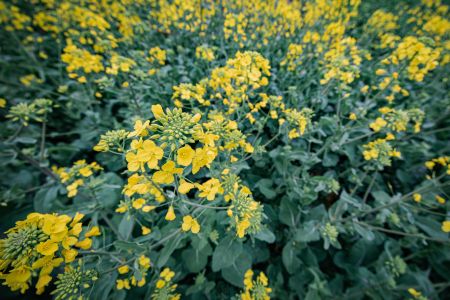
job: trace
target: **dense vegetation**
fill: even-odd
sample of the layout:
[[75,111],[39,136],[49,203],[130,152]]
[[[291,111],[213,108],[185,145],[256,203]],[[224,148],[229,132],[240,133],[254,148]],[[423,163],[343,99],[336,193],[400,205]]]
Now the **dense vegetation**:
[[163,0],[0,0],[0,136],[0,214],[1,218],[0,263],[1,298],[116,299],[442,299],[450,292],[450,187],[450,115],[448,89],[450,53],[449,7],[439,0],[405,1],[313,0],[297,1]]

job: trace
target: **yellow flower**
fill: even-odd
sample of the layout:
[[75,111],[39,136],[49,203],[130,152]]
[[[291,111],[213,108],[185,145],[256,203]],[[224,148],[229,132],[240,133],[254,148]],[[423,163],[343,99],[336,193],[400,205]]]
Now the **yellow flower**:
[[62,241],[62,243],[61,243],[64,249],[70,249],[71,246],[75,245],[78,241],[78,239],[76,237],[72,236],[66,236]]
[[185,146],[177,150],[177,163],[182,166],[189,166],[192,162],[193,159],[195,155],[195,151],[188,145],[185,145]]
[[62,256],[63,254],[66,263],[70,263],[70,262],[74,261],[78,253],[78,251],[74,249],[63,249],[62,252]]
[[192,166],[192,173],[195,174],[199,171],[199,169],[205,166],[209,167],[210,163],[214,160],[217,155],[217,151],[215,148],[209,147],[206,147],[202,148],[197,148],[195,151],[195,155],[193,159]]
[[141,227],[142,231],[142,235],[147,235],[151,233],[151,229],[145,226],[143,226]]
[[370,124],[370,128],[374,130],[376,132],[380,131],[381,129],[387,125],[387,122],[382,118],[378,117],[374,122]]
[[419,203],[422,199],[422,198],[421,194],[415,193],[414,192],[413,197],[414,201]]
[[165,115],[165,114],[161,105],[157,104],[158,105],[152,105],[151,109],[153,114],[156,119],[159,119]]
[[125,289],[130,289],[129,280],[127,279],[120,279],[116,280],[116,287],[118,290]]
[[10,273],[5,276],[5,280],[7,285],[11,287],[14,287],[14,290],[21,289],[21,293],[24,293],[27,288],[28,290],[28,286],[27,282],[31,276],[31,272],[30,271],[27,267],[23,266],[22,266],[12,270]]
[[58,250],[58,244],[50,240],[45,241],[47,242],[41,242],[41,243],[37,245],[36,249],[38,252],[39,253],[45,256],[52,255]]
[[185,231],[185,232],[190,230],[192,233],[197,234],[200,230],[200,226],[196,219],[189,215],[183,217],[182,230]]
[[181,174],[183,170],[182,168],[176,168],[175,162],[171,161],[167,161],[162,167],[161,171],[154,172],[156,173],[153,175],[153,179],[156,183],[163,184],[169,184],[173,182],[174,182],[174,174]]
[[129,267],[126,265],[122,265],[124,266],[120,266],[118,269],[119,274],[125,274],[129,272]]
[[182,194],[187,194],[193,187],[194,189],[194,184],[188,182],[183,179],[182,179],[178,188],[178,192]]
[[145,203],[145,199],[141,198],[137,198],[139,199],[134,200],[132,203],[133,208],[137,209],[141,209]]
[[135,123],[134,127],[134,131],[133,131],[128,134],[129,139],[131,137],[139,136],[144,137],[142,136],[147,136],[148,133],[147,128],[149,127],[150,123],[148,120],[143,123],[141,120],[137,120]]
[[91,176],[93,173],[89,165],[88,165],[84,167],[79,170],[79,172],[82,176],[87,177]]
[[73,218],[71,223],[68,225],[71,227],[75,226],[75,224],[77,224],[84,216],[84,214],[79,213],[78,211]]
[[175,273],[168,268],[166,268],[161,272],[160,277],[162,278],[166,281],[168,282],[169,281],[175,276]]
[[150,205],[145,205],[142,207],[142,211],[145,212],[150,212],[150,211],[155,209],[157,207]]
[[159,279],[156,284],[156,288],[158,289],[162,289],[165,285],[167,283],[163,280]]
[[442,223],[442,227],[441,227],[443,232],[449,233],[450,231],[450,221],[443,221]]
[[0,98],[0,108],[2,108],[6,107],[6,105],[7,101],[3,98]]
[[42,294],[44,292],[45,288],[50,282],[52,279],[52,277],[50,275],[46,274],[40,276],[38,281],[35,286],[37,290],[36,293],[38,295]]
[[438,203],[443,204],[445,204],[446,200],[442,197],[438,195],[435,196],[435,197],[438,202]]
[[86,250],[90,248],[91,248],[92,244],[92,239],[88,238],[83,239],[85,240],[79,241],[79,242],[75,244],[75,246],[84,250]]
[[121,213],[125,213],[128,209],[128,208],[125,204],[124,206],[120,206],[117,208],[116,208],[115,212]]
[[127,167],[129,171],[136,172],[139,168],[144,171],[144,164],[147,163],[147,166],[152,169],[158,169],[158,161],[163,157],[164,151],[159,147],[151,140],[145,140],[142,144],[138,150],[137,153],[129,152],[126,155],[126,159],[128,163]]
[[98,236],[102,234],[101,233],[98,226],[93,226],[85,235],[86,238],[94,236]]
[[357,120],[357,115],[356,114],[352,112],[351,114],[350,112],[349,119],[353,121],[356,120]]
[[432,170],[434,168],[435,164],[433,161],[427,161],[425,164],[426,167],[430,170]]
[[170,205],[164,220],[171,221],[175,220],[176,217],[173,206],[171,205]]
[[250,227],[250,223],[248,219],[245,219],[240,222],[238,222],[237,227],[237,234],[239,238],[243,238],[248,227]]
[[422,295],[421,292],[418,291],[413,288],[409,288],[408,291],[413,297],[417,298],[421,296]]
[[50,274],[53,270],[54,268],[59,266],[63,261],[63,259],[61,258],[56,258],[55,260],[53,256],[45,256],[35,261],[32,265],[32,269],[41,269],[40,274],[41,276],[46,274]]
[[210,201],[214,200],[216,196],[216,194],[222,194],[224,191],[219,180],[215,178],[212,178],[207,181],[201,185],[198,185],[197,188],[198,188],[200,192],[199,196],[201,197],[205,197]]
[[142,254],[139,258],[138,262],[140,266],[141,266],[146,269],[148,269],[151,265],[151,263],[150,258],[147,257],[143,255]]

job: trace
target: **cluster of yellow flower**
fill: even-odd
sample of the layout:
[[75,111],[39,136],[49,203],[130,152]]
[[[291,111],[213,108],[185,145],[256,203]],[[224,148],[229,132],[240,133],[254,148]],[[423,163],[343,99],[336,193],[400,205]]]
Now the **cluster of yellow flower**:
[[439,65],[439,58],[441,53],[439,49],[434,49],[426,45],[426,43],[421,41],[416,36],[407,36],[400,42],[395,50],[390,57],[382,61],[383,64],[389,64],[398,65],[404,62],[407,64],[407,70],[409,79],[420,82],[424,80],[424,76]]
[[[259,113],[263,118],[266,114],[265,109],[270,105],[269,117],[273,119],[279,119],[280,126],[287,121],[290,139],[303,135],[307,126],[311,123],[312,111],[304,107],[300,112],[296,109],[286,108],[281,96],[270,96],[264,93],[256,94],[260,98],[255,102],[255,90],[268,84],[268,76],[270,76],[270,66],[268,61],[258,53],[248,51],[243,53],[238,52],[234,58],[228,60],[226,66],[213,69],[210,78],[204,78],[197,84],[182,84],[175,86],[172,98],[177,107],[188,106],[193,109],[197,104],[204,106],[210,106],[215,103],[216,112],[211,112],[209,116],[211,121],[204,126],[223,141],[230,141],[223,147],[228,150],[233,149],[238,144],[244,148],[246,152],[254,152],[248,143],[242,143],[243,139],[235,121],[228,120],[224,115],[231,115],[235,113],[242,113],[251,124],[255,123]],[[205,96],[209,94],[209,99]]]
[[283,66],[287,66],[287,70],[291,72],[294,72],[298,66],[302,65],[302,60],[303,48],[302,44],[290,44],[287,51],[285,58],[281,61],[280,65]]
[[356,39],[348,37],[342,40],[338,40],[331,44],[328,51],[324,53],[323,63],[325,70],[324,78],[319,82],[322,84],[327,84],[330,80],[335,79],[345,84],[349,84],[359,77],[359,67],[362,61],[360,51],[356,45]]
[[387,107],[383,107],[378,110],[382,115],[382,117],[379,117],[373,122],[369,125],[374,132],[378,132],[385,127],[397,132],[407,131],[407,126],[410,122],[414,123],[413,127],[415,133],[420,132],[422,123],[424,118],[424,112],[418,109],[401,110],[397,110],[392,108]]
[[241,300],[270,300],[270,294],[272,290],[268,285],[268,279],[264,273],[260,272],[255,281],[253,278],[254,272],[250,269],[245,272],[244,278],[244,283],[245,289],[240,295]]
[[202,59],[209,62],[213,61],[215,59],[214,48],[210,47],[209,47],[206,45],[200,45],[202,46],[198,46],[195,50],[195,56],[200,59]]
[[172,284],[172,280],[175,275],[175,273],[168,268],[165,268],[160,274],[159,278],[156,283],[155,289],[151,297],[152,300],[179,300],[181,297],[181,295],[176,293],[177,284]]
[[409,96],[409,91],[401,86],[401,82],[399,79],[399,73],[394,71],[391,75],[384,68],[380,68],[375,71],[375,74],[379,77],[380,81],[378,85],[373,87],[374,90],[378,89],[382,93],[388,94],[384,97],[390,104],[394,101],[396,96],[400,94],[405,97]]
[[[92,72],[98,73],[104,70],[104,67],[102,61],[102,56],[95,54],[90,53],[88,50],[78,48],[69,38],[67,41],[67,45],[64,49],[64,53],[60,56],[62,61],[67,64],[66,69],[69,74],[69,78],[75,78],[79,77],[78,80],[81,84],[86,82],[86,78],[83,74],[88,74]],[[74,72],[81,71],[84,73],[79,74]]]
[[[127,264],[120,266],[117,270],[121,278],[116,280],[116,288],[120,290],[123,289],[129,289],[133,286],[141,287],[145,285],[146,281],[147,270],[150,268],[151,264],[150,258],[146,257],[145,255],[141,255],[135,262],[132,268]],[[131,272],[130,271],[134,270],[138,272],[133,272],[133,275],[130,276]],[[136,274],[139,274],[137,279]]]
[[[245,137],[237,128],[237,123],[226,119],[222,114],[210,115],[210,122],[201,122],[201,114],[189,114],[177,108],[164,111],[160,105],[153,105],[152,110],[155,121],[136,121],[133,132],[121,132],[120,144],[115,146],[123,148],[128,170],[131,174],[123,190],[126,199],[122,201],[116,211],[122,213],[129,211],[147,213],[162,205],[167,200],[171,201],[165,217],[169,222],[176,219],[175,207],[182,201],[183,196],[197,188],[199,198],[214,201],[218,195],[224,195],[226,201],[232,200],[229,210],[229,215],[232,220],[231,226],[236,228],[238,236],[242,238],[247,233],[255,233],[259,230],[262,217],[262,205],[251,197],[251,191],[246,187],[241,187],[236,183],[231,189],[224,189],[223,185],[219,179],[212,176],[203,183],[193,181],[187,177],[190,173],[195,174],[205,167],[210,168],[217,155],[219,150],[227,153],[229,164],[239,159],[235,156],[240,148],[245,152],[253,152],[253,146],[245,141]],[[200,231],[200,225],[195,216],[189,214],[184,216],[181,226],[183,231],[189,231],[196,234]],[[99,151],[109,151],[108,141],[103,137],[95,149]],[[214,172],[223,171],[224,176],[222,180],[230,186],[225,177],[231,170],[214,167]],[[178,194],[179,198],[167,197],[167,189],[173,189],[174,193]],[[142,224],[142,234],[150,234],[151,229]],[[125,145],[124,136],[132,140],[128,150]],[[197,143],[203,144],[193,149],[191,145]],[[62,173],[61,178],[71,177]],[[79,169],[75,169],[75,173],[80,173]],[[133,198],[136,193],[139,198]]]
[[20,8],[14,5],[9,4],[4,1],[0,1],[0,24],[4,26],[7,31],[24,30],[32,31],[32,28],[29,26],[31,22],[31,18],[27,15],[20,11]]
[[190,32],[199,32],[200,35],[205,35],[204,31],[207,29],[210,18],[214,16],[217,8],[214,0],[178,0],[170,1],[159,0],[151,2],[150,14],[152,22],[152,29],[160,31],[169,34],[175,30],[184,30]]
[[450,156],[441,156],[443,157],[438,157],[433,159],[426,162],[425,161],[425,166],[430,170],[434,170],[438,168],[438,166],[440,166],[446,170],[446,174],[450,175]]
[[92,237],[100,235],[99,227],[94,226],[89,230],[83,229],[81,221],[83,214],[77,213],[73,218],[67,215],[30,213],[24,221],[17,221],[15,226],[6,232],[6,238],[0,240],[0,279],[4,279],[4,285],[6,285],[13,291],[19,290],[22,294],[28,289],[33,277],[38,275],[39,278],[36,284],[37,294],[42,294],[46,286],[51,282],[53,269],[59,266],[63,263],[68,264],[75,260],[79,250],[73,248],[88,249],[92,247]]
[[396,30],[399,26],[397,22],[399,17],[393,14],[394,13],[387,12],[381,9],[374,12],[369,19],[366,24],[366,32],[374,32],[379,34],[382,33]]
[[99,142],[95,147],[94,145],[94,150],[97,151],[101,152],[112,151],[123,152],[124,145],[123,144],[129,133],[125,130],[111,130],[100,136],[100,138]]
[[152,75],[156,74],[160,67],[165,65],[167,57],[167,53],[166,50],[162,49],[159,47],[153,47],[148,51],[149,57],[148,56],[146,60],[152,65],[148,71],[148,75]]
[[237,2],[231,1],[225,6],[224,13],[225,11],[224,33],[226,39],[242,48],[253,42],[258,49],[268,44],[271,37],[278,36],[290,37],[296,29],[301,27],[302,23],[302,19],[298,3],[286,1],[262,1],[261,0],[250,2]]
[[21,102],[11,107],[6,117],[14,121],[18,121],[24,126],[28,126],[31,119],[32,120],[38,122],[42,122],[46,121],[47,114],[51,113],[55,105],[52,100],[43,98],[39,98],[34,100],[29,103]]
[[68,193],[68,197],[74,197],[77,195],[79,187],[84,185],[85,183],[84,179],[93,176],[94,172],[104,170],[98,163],[94,162],[87,164],[85,160],[79,160],[74,163],[73,167],[68,168],[52,166],[53,172],[59,176],[63,184],[67,184],[66,188]]
[[314,113],[311,109],[307,108],[303,108],[300,112],[295,109],[289,109],[285,110],[286,118],[287,122],[290,127],[294,127],[289,131],[288,138],[293,139],[301,136],[304,134],[307,127],[311,122],[311,119]]
[[401,158],[401,153],[394,148],[389,144],[389,141],[395,139],[395,138],[392,134],[388,134],[385,138],[379,138],[364,145],[363,146],[364,149],[363,154],[365,160],[373,160],[379,162],[383,166],[390,166],[392,157]]
[[228,216],[231,218],[232,226],[236,228],[238,237],[242,238],[246,234],[251,233],[249,234],[257,233],[261,227],[263,206],[258,202],[253,199],[252,194],[249,188],[241,183],[240,179],[237,175],[229,173],[227,168],[223,173],[222,178],[224,199],[231,204],[227,211]]

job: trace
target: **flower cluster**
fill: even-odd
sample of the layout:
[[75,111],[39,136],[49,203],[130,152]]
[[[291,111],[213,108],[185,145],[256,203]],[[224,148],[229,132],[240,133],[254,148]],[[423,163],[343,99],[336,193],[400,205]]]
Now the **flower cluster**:
[[31,284],[33,277],[38,276],[38,280],[35,286],[37,290],[36,294],[42,294],[46,286],[52,281],[52,273],[54,269],[62,264],[68,264],[75,260],[78,253],[77,249],[87,249],[91,248],[93,242],[92,237],[101,235],[99,227],[93,226],[89,231],[83,228],[81,221],[84,215],[78,213],[73,217],[65,215],[30,213],[24,221],[17,221],[15,226],[6,232],[6,238],[0,240],[0,278],[4,280],[3,284],[8,286],[13,291],[20,290],[21,294],[25,292]]
[[424,118],[424,112],[418,109],[402,110],[398,110],[387,107],[383,107],[378,110],[382,115],[382,117],[379,117],[373,122],[369,125],[374,132],[378,132],[385,127],[392,130],[396,132],[401,132],[407,130],[407,125],[411,122],[415,123],[413,126],[415,134],[416,133],[420,132],[422,123]]
[[77,266],[68,265],[64,268],[64,272],[57,275],[57,279],[55,283],[56,288],[50,293],[55,296],[55,300],[72,299],[79,299],[80,295],[88,294],[89,288],[91,288],[94,283],[98,278],[98,272],[92,269],[85,270],[81,260],[79,260]]
[[273,290],[267,285],[269,284],[268,279],[264,273],[260,272],[255,281],[253,278],[254,272],[250,269],[245,272],[244,278],[244,283],[245,289],[240,295],[241,300],[270,300],[270,294]]
[[93,175],[96,172],[104,169],[97,163],[93,162],[89,164],[84,160],[79,160],[74,163],[72,167],[68,168],[61,167],[59,168],[55,166],[51,169],[60,177],[61,183],[66,184],[67,193],[68,197],[75,197],[78,193],[78,188],[85,185],[85,180]]
[[146,284],[146,280],[147,272],[151,265],[150,257],[149,259],[146,255],[141,255],[135,262],[131,268],[128,264],[122,265],[117,269],[120,278],[116,280],[116,288],[119,290],[125,289],[129,289],[133,286],[141,287]]
[[[219,195],[224,195],[226,201],[231,201],[229,212],[231,219],[231,226],[236,228],[237,234],[241,239],[248,233],[252,234],[258,232],[261,226],[262,216],[262,205],[251,197],[251,191],[246,187],[235,186],[225,191],[220,180],[211,176],[205,181],[189,179],[189,174],[195,175],[205,168],[211,168],[220,150],[229,153],[230,164],[239,159],[231,153],[240,149],[249,153],[253,152],[253,146],[245,141],[245,137],[239,130],[236,122],[228,120],[222,114],[210,115],[209,122],[201,122],[202,117],[200,113],[194,115],[183,111],[178,108],[165,110],[159,105],[153,105],[152,110],[155,121],[136,121],[134,131],[121,135],[127,137],[122,143],[126,144],[128,139],[132,139],[129,148],[123,146],[128,171],[132,174],[128,179],[128,183],[124,188],[123,192],[126,197],[115,211],[122,213],[129,211],[147,213],[154,210],[164,202],[171,200],[165,215],[166,221],[174,221],[176,217],[175,208],[183,202],[188,193],[198,190],[197,197],[209,201],[215,201]],[[181,227],[183,231],[197,234],[201,227],[195,215],[183,215]],[[142,232],[145,236],[151,232],[149,227],[142,225]],[[107,147],[99,147],[100,143],[94,149],[103,151]],[[172,198],[169,193],[178,193],[179,197]],[[224,172],[229,174],[229,168]]]
[[160,274],[155,286],[155,288],[151,296],[151,300],[177,300],[181,298],[180,294],[176,293],[177,284],[172,284],[172,280],[175,275],[173,271],[166,267]]
[[31,120],[38,122],[45,122],[47,119],[47,115],[52,112],[55,105],[52,100],[44,98],[40,98],[34,100],[30,103],[21,102],[11,107],[6,117],[14,121],[20,122],[24,126],[28,126]]
[[390,166],[392,161],[391,160],[392,157],[397,158],[401,158],[401,153],[391,146],[392,145],[388,142],[395,137],[391,134],[386,137],[377,139],[362,146],[364,147],[363,155],[365,160],[373,160],[380,163],[382,167],[383,166]]

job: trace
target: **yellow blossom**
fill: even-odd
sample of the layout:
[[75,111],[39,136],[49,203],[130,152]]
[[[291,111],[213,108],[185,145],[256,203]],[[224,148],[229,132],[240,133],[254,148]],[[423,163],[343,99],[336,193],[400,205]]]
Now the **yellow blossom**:
[[155,172],[153,176],[153,180],[157,183],[162,184],[169,184],[173,182],[174,182],[174,174],[181,174],[183,169],[181,168],[176,168],[175,166],[175,162],[171,161],[167,161],[162,167],[160,171]]
[[187,194],[195,185],[186,181],[183,179],[182,179],[178,188],[178,192],[182,194]]
[[176,217],[173,206],[171,205],[170,205],[165,217],[165,220],[170,221],[176,220],[175,219]]
[[193,159],[195,155],[195,151],[188,145],[185,145],[185,146],[177,150],[177,163],[182,166],[189,166],[192,162]]
[[200,226],[196,219],[189,215],[183,217],[182,230],[185,231],[185,232],[190,230],[192,233],[197,234],[200,230]]
[[124,266],[120,266],[118,269],[119,274],[125,274],[129,272],[129,268],[128,265],[122,265]]
[[58,250],[58,244],[50,240],[45,241],[47,242],[43,242],[37,245],[36,250],[41,254],[45,256],[52,255]]
[[142,226],[141,229],[142,231],[142,235],[147,235],[151,233],[151,229],[145,226]]

